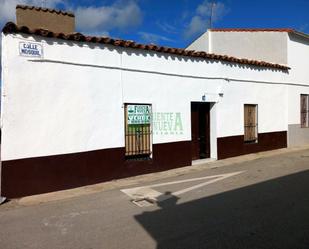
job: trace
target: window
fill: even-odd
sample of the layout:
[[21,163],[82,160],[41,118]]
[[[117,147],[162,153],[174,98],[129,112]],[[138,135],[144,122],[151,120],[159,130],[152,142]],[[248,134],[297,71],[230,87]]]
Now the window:
[[309,95],[301,94],[301,128],[308,128],[309,126]]
[[257,105],[245,104],[244,107],[244,141],[247,143],[253,143],[257,142],[257,138],[258,134],[257,130],[258,126],[257,121]]
[[126,104],[125,107],[125,155],[127,159],[145,159],[150,158],[151,154],[152,141],[151,140],[151,105],[141,104]]

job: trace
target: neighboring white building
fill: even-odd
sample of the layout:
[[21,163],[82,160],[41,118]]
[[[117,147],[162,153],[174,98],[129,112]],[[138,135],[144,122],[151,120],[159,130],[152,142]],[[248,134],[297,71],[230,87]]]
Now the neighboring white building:
[[[307,85],[309,85],[309,35],[290,29],[210,29],[189,45],[187,49],[205,51],[209,53],[226,54],[240,58],[245,58],[257,60],[262,60],[289,66],[291,69],[285,80],[289,83],[288,109],[289,113],[288,142],[289,146],[296,146],[309,144],[309,130],[301,128],[301,119],[300,114],[302,105],[305,113],[307,109],[304,110],[305,102],[301,105],[300,94],[308,94]],[[303,100],[308,97],[304,96]]]
[[[1,116],[2,140],[1,150],[2,170],[1,176],[2,196],[15,197],[75,187],[136,174],[158,171],[189,165],[195,160],[206,158],[221,159],[256,152],[287,147],[287,132],[290,125],[300,118],[299,102],[301,94],[309,94],[309,86],[294,77],[294,71],[285,65],[236,58],[178,49],[139,44],[129,41],[84,36],[80,34],[66,35],[40,29],[32,30],[9,23],[3,28],[2,41],[2,74],[3,78]],[[294,105],[288,103],[295,100]]]

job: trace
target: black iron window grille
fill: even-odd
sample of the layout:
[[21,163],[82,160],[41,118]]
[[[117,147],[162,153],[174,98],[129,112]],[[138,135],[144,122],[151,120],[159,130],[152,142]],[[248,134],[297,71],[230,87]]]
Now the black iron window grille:
[[[151,110],[151,105],[131,105],[127,104],[125,107],[125,157],[128,159],[148,159],[151,157],[152,141],[151,123],[150,121],[151,113],[147,114],[130,114],[130,109],[133,106],[138,109],[141,106],[145,107],[145,106]],[[136,118],[137,121],[131,121]]]

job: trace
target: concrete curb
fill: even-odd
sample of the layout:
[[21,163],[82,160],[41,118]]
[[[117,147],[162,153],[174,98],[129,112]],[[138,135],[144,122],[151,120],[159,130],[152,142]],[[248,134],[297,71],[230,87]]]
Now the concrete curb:
[[283,154],[295,152],[309,149],[309,146],[305,146],[301,147],[287,148],[277,150],[245,155],[222,160],[215,161],[211,161],[204,163],[197,164],[190,166],[169,170],[161,172],[153,173],[131,177],[92,185],[90,185],[72,189],[36,195],[24,197],[18,200],[17,203],[18,205],[27,206],[40,204],[48,202],[68,199],[85,195],[97,193],[103,191],[110,190],[118,188],[123,188],[129,186],[141,184],[146,182],[159,180],[184,174],[222,167],[241,163],[251,161],[262,158],[266,158]]
[[6,198],[1,196],[0,197],[0,205],[4,203],[6,200]]

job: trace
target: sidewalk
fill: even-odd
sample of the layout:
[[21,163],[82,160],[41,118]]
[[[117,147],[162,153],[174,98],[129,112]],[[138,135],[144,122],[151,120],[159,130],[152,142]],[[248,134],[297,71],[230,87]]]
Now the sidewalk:
[[62,200],[100,192],[102,191],[115,189],[118,188],[123,188],[128,186],[142,184],[150,181],[154,181],[175,176],[182,175],[188,173],[201,171],[226,166],[252,161],[257,159],[270,157],[309,149],[309,146],[305,146],[301,147],[287,148],[271,151],[269,151],[251,154],[216,161],[210,160],[206,161],[200,161],[190,166],[169,170],[161,172],[153,173],[115,180],[92,185],[90,185],[72,189],[42,194],[24,197],[22,198],[13,200],[11,205],[23,206],[27,206],[36,205],[48,202]]

